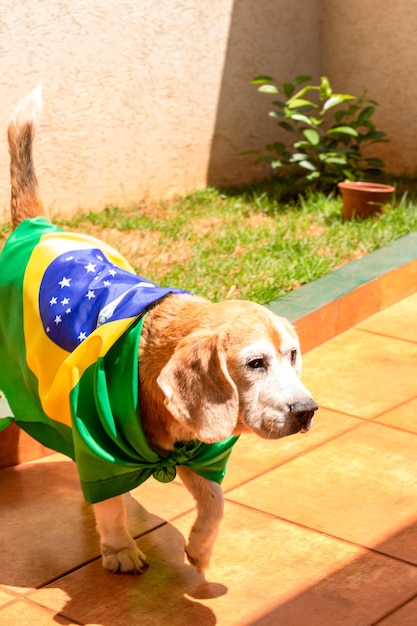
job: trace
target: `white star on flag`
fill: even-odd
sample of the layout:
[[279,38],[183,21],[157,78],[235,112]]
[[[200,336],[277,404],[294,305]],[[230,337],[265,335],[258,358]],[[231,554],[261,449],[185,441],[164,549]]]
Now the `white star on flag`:
[[70,287],[70,283],[72,279],[70,278],[63,277],[61,281],[60,281],[57,283],[61,286],[61,290],[64,287]]
[[39,311],[43,326],[50,340],[64,350],[72,352],[96,330],[101,333],[100,328],[109,321],[116,322],[138,316],[151,305],[170,292],[184,292],[167,288],[158,288],[144,278],[138,276],[109,260],[100,249],[80,247],[80,249],[68,250],[52,260],[44,272],[39,288]]

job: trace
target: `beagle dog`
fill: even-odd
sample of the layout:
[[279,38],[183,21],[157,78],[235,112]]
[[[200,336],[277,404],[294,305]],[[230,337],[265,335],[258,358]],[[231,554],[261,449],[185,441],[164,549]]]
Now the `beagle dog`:
[[300,380],[301,358],[299,342],[292,324],[255,302],[233,300],[215,303],[177,289],[161,288],[134,274],[128,263],[114,250],[93,237],[64,232],[47,221],[40,197],[33,163],[32,144],[42,97],[38,87],[20,102],[8,127],[8,138],[11,162],[11,217],[13,230],[0,255],[0,301],[8,305],[0,326],[0,388],[5,392],[13,412],[12,420],[41,442],[72,457],[77,463],[84,495],[93,505],[100,537],[103,566],[111,571],[142,573],[148,566],[146,559],[127,530],[123,494],[151,476],[166,483],[178,473],[196,501],[197,515],[186,548],[188,559],[199,571],[207,567],[223,512],[223,493],[220,485],[232,447],[239,436],[252,432],[268,440],[309,431],[317,404]]

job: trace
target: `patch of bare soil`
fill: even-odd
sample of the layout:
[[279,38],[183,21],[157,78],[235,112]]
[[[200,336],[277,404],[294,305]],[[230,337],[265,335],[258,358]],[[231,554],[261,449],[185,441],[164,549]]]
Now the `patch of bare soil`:
[[267,224],[273,224],[275,223],[273,218],[268,216],[261,213],[254,213],[246,218],[246,222],[248,226],[254,229],[258,229],[263,227]]
[[306,233],[307,236],[316,237],[317,237],[323,234],[326,230],[327,229],[323,226],[312,224]]
[[222,227],[229,221],[225,218],[220,216],[211,216],[213,217],[201,218],[195,219],[193,223],[192,228],[193,232],[200,236],[204,236],[211,233],[220,231]]
[[164,249],[160,243],[161,236],[160,232],[155,230],[138,230],[120,231],[113,228],[104,228],[91,224],[87,227],[79,227],[81,231],[98,238],[112,246],[126,258],[130,264],[139,268],[140,273],[144,275],[155,266],[161,266],[165,268],[170,265],[187,261],[190,257],[190,251],[187,241],[181,241],[181,246],[175,247],[175,249]]

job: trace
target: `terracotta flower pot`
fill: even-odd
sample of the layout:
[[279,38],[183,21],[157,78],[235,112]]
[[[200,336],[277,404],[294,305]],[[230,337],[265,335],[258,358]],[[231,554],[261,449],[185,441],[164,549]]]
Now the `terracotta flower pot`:
[[376,213],[382,212],[384,206],[389,200],[395,189],[393,186],[382,184],[367,182],[342,182],[337,184],[341,192],[343,200],[343,217],[346,219],[352,219],[353,217],[366,218]]

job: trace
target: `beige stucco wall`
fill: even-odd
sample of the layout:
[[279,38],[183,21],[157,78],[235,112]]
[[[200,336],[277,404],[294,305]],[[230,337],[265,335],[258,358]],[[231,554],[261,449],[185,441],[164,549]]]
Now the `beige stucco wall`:
[[369,96],[379,102],[375,118],[379,127],[386,132],[391,142],[377,147],[378,153],[384,158],[387,170],[400,172],[407,170],[414,175],[417,168],[417,83],[416,79],[417,45],[416,29],[417,25],[417,0],[350,0],[346,3],[339,0],[322,0],[321,63],[322,73],[329,76],[333,87],[337,90],[358,95],[366,88]]
[[248,80],[257,73],[269,73],[286,79],[298,73],[327,74],[336,90],[359,94],[365,89],[379,104],[375,120],[388,134],[391,143],[376,148],[390,170],[415,172],[417,163],[417,84],[415,80],[417,0],[349,0],[211,0],[207,3],[194,0],[108,0],[93,3],[88,0],[2,0],[0,21],[0,221],[7,220],[9,200],[8,156],[5,135],[7,121],[16,101],[40,81],[44,87],[44,109],[35,147],[36,162],[43,198],[54,214],[73,214],[78,210],[99,210],[110,203],[128,207],[147,197],[161,198],[214,184],[238,183],[263,174],[263,170],[253,164],[252,157],[239,157],[241,149],[261,147],[278,135],[274,123],[267,117],[268,99],[258,94]]
[[44,109],[35,145],[36,164],[43,198],[54,214],[72,214],[79,209],[99,210],[110,204],[129,206],[146,197],[160,198],[217,183],[247,180],[257,173],[250,158],[238,157],[239,150],[268,142],[271,124],[266,115],[267,104],[248,82],[253,75],[266,72],[279,73],[286,77],[300,71],[307,71],[317,75],[319,68],[319,0],[169,0],[103,0],[97,3],[86,0],[2,0],[0,22],[0,221],[7,219],[9,200],[8,158],[5,134],[8,117],[17,100],[39,82],[43,83]]

